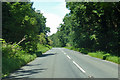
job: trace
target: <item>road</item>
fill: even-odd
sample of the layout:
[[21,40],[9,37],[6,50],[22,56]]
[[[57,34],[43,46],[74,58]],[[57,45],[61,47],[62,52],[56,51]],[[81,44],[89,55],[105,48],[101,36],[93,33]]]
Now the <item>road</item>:
[[52,49],[43,54],[43,56],[39,57],[38,57],[33,61],[29,63],[25,66],[24,66],[20,69],[16,71],[9,76],[9,78],[87,78],[91,77],[98,78],[118,78],[118,65],[114,63],[99,59],[91,57],[87,55],[84,55],[76,51],[70,50],[63,48],[52,48]]

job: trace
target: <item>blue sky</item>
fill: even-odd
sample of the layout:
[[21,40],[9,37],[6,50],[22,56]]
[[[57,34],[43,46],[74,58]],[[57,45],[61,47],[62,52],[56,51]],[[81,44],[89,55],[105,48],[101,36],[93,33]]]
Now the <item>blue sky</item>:
[[57,29],[58,26],[59,28],[59,24],[63,22],[62,21],[64,17],[66,14],[67,13],[69,13],[69,11],[70,10],[66,9],[66,2],[63,0],[31,0],[33,3],[34,1],[33,8],[35,8],[35,10],[40,10],[46,18],[46,22],[47,20],[46,25],[46,26],[52,28],[50,29],[51,31],[50,35],[54,33],[56,33]]

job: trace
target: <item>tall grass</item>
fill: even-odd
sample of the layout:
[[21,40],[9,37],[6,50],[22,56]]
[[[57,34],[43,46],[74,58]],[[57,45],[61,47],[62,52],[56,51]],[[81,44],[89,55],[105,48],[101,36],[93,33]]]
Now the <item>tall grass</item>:
[[120,58],[120,57],[114,56],[110,56],[106,58],[106,60],[114,62],[120,64],[120,60],[119,62]]
[[111,54],[100,51],[95,51],[97,52],[89,52],[88,55],[90,55],[90,56],[98,58],[109,61],[120,64],[119,60],[120,58],[120,57],[112,55]]
[[[6,42],[4,42],[2,47],[2,77],[5,77],[8,76],[12,72],[20,68],[21,66],[26,65],[27,63],[33,60],[38,56],[41,56],[42,54],[43,53],[52,48],[51,46],[38,44],[37,48],[38,48],[36,52],[31,54],[31,53],[26,53],[25,51],[22,50],[22,48],[18,45],[15,44],[14,45],[8,44]],[[16,45],[15,47],[14,45]]]
[[104,52],[100,51],[95,51],[97,52],[89,52],[88,55],[90,55],[90,56],[98,58],[103,59]]
[[111,53],[106,53],[102,51],[90,52],[86,49],[84,48],[75,48],[71,46],[72,47],[63,47],[71,50],[73,50],[78,51],[84,54],[88,54],[90,56],[102,59],[110,61],[115,63],[120,64],[120,57],[109,54]]
[[26,53],[27,54],[23,54],[16,57],[6,58],[7,57],[2,57],[2,76],[5,77],[7,76],[12,72],[18,69],[22,66],[35,59],[36,57],[36,55],[35,54],[31,55]]
[[78,51],[82,53],[87,54],[88,52],[88,50],[84,48],[75,48],[71,46],[72,47],[63,47],[71,50],[73,50]]

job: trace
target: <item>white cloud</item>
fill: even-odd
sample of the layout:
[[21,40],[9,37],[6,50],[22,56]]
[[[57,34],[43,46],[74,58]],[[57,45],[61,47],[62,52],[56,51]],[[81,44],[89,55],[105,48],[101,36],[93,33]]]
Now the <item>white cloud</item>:
[[46,26],[49,27],[50,27],[50,31],[51,31],[50,35],[57,32],[57,27],[59,27],[59,24],[63,22],[62,21],[61,17],[55,14],[49,13],[43,13],[43,15],[47,18],[46,21]]
[[[42,10],[43,11],[41,11],[46,18],[46,26],[49,27],[50,27],[50,32],[51,30],[50,35],[52,35],[52,34],[57,32],[57,29],[62,22],[63,24],[63,19],[67,12],[68,14],[69,12],[68,8],[67,10],[66,7],[66,3],[64,3],[66,2],[62,3],[58,5],[53,7],[52,10],[54,10],[58,12],[58,14],[54,13],[49,13]],[[61,14],[61,15],[60,16],[60,14]]]
[[[50,27],[50,31],[51,31],[50,35],[52,35],[52,34],[57,32],[57,29],[61,23],[64,23],[62,22],[64,17],[66,13],[69,13],[69,11],[70,10],[66,9],[66,5],[67,4],[62,0],[59,0],[61,1],[62,1],[64,2],[55,2],[57,3],[54,2],[50,3],[46,3],[46,2],[44,3],[40,2],[36,2],[38,0],[31,0],[35,2],[34,4],[33,5],[34,8],[35,6],[36,10],[40,10],[46,18],[46,26],[49,27]],[[50,0],[47,2],[51,1],[52,0]],[[46,1],[48,0],[44,0]],[[58,0],[56,1],[59,1]]]

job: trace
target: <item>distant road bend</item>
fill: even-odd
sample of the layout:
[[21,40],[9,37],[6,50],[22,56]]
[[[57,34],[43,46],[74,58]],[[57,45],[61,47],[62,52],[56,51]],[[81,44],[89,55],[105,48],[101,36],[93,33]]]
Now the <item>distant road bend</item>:
[[118,65],[114,63],[99,59],[91,57],[87,55],[84,55],[78,52],[71,50],[70,50],[63,48],[52,48],[52,49],[43,54],[43,56],[39,57],[38,57],[33,61],[29,63],[25,66],[24,66],[20,69],[11,74],[9,78],[87,78],[91,77],[98,78],[118,78]]

